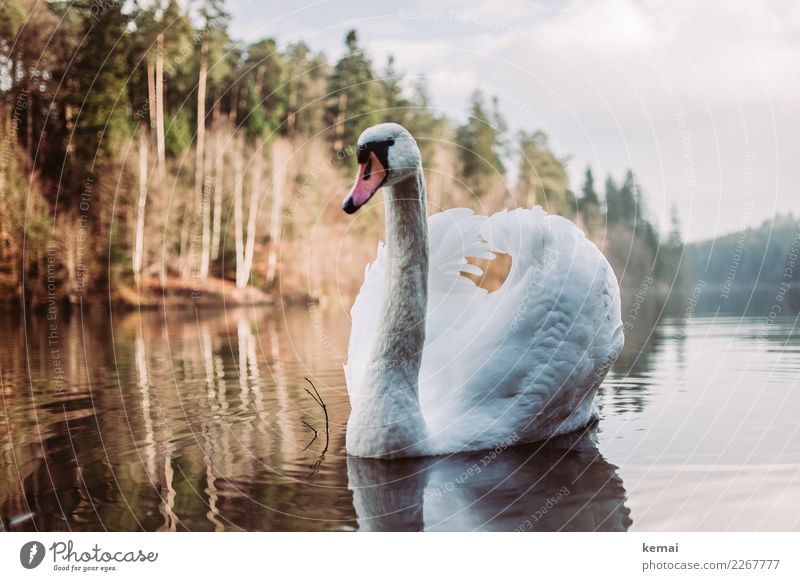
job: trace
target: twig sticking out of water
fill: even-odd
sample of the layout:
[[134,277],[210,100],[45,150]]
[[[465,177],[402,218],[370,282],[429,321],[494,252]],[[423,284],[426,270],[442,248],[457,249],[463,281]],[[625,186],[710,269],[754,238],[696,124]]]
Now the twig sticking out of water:
[[[308,478],[311,480],[324,459],[329,446],[329,419],[326,405],[319,392],[312,382],[308,378],[304,378],[310,385],[313,390],[313,394],[309,389],[305,388],[305,390],[323,410],[325,418],[325,445],[316,462],[311,467],[312,471]],[[307,427],[313,431],[314,436],[304,450],[307,450],[316,440],[318,436],[318,431],[312,426],[304,420],[302,420]]]
[[316,429],[307,422],[305,420],[301,420],[303,424],[305,424],[313,433],[313,437],[307,445],[303,450],[307,450],[316,440],[318,436],[318,433]]
[[313,395],[306,387],[305,390],[322,408],[324,412],[325,418],[325,433],[327,434],[329,431],[329,422],[327,409],[326,405],[320,395],[318,391],[314,385],[308,378],[304,378],[311,386],[314,391]]

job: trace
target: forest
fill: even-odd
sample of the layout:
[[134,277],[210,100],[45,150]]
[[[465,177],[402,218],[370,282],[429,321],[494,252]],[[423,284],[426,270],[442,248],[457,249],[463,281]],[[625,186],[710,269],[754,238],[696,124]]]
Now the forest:
[[788,314],[800,312],[800,289],[796,288],[800,280],[800,220],[790,214],[779,214],[755,228],[748,228],[709,240],[687,244],[682,269],[682,276],[687,285],[703,285],[704,291],[698,306],[700,312],[745,313],[777,313]]
[[648,277],[664,296],[681,281],[680,266],[684,250],[677,215],[669,232],[659,232],[647,210],[647,201],[632,169],[620,176],[598,176],[588,167],[581,185],[569,184],[567,153],[553,151],[548,135],[535,127],[510,132],[497,97],[480,88],[463,96],[468,114],[462,123],[436,111],[425,78],[404,76],[392,58],[375,63],[354,29],[345,34],[342,56],[334,61],[302,42],[286,44],[273,37],[244,45],[229,34],[230,16],[221,0],[191,3],[188,12],[181,3],[53,2],[9,0],[0,7],[0,304],[6,307],[109,301],[141,306],[165,304],[167,297],[179,305],[225,302],[315,301],[348,304],[359,288],[365,264],[373,258],[383,221],[380,203],[353,222],[339,210],[354,173],[353,145],[362,129],[384,120],[402,123],[416,136],[423,154],[431,212],[462,205],[487,214],[505,207],[541,205],[576,222],[609,258],[628,297]]

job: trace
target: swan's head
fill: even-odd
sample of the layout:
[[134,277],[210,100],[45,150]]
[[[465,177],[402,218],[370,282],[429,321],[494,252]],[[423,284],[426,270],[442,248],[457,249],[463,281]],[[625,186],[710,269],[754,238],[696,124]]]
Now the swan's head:
[[355,184],[343,204],[343,210],[349,214],[354,213],[370,199],[379,188],[396,184],[418,173],[421,166],[421,159],[419,149],[412,135],[401,125],[394,123],[384,123],[367,128],[358,139],[357,150],[357,158],[359,166]]

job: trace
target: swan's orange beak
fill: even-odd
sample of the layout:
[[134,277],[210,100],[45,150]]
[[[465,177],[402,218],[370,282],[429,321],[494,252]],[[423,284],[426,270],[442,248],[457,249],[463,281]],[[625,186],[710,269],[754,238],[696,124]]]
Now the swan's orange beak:
[[355,212],[368,201],[383,184],[386,178],[386,170],[378,159],[374,152],[370,152],[366,162],[359,165],[359,169],[356,178],[356,182],[343,204],[343,209],[346,213],[351,214]]

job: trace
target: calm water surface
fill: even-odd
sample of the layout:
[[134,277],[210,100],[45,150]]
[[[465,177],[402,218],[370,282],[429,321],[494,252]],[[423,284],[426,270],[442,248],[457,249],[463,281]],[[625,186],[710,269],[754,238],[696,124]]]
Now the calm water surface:
[[[636,321],[622,356],[599,394],[602,420],[590,430],[548,443],[442,458],[387,462],[349,458],[343,453],[348,405],[342,370],[350,322],[343,310],[298,309],[280,312],[246,309],[212,312],[110,314],[102,309],[60,317],[53,326],[44,315],[0,316],[0,525],[7,530],[711,530],[800,530],[800,337],[797,317],[665,318],[659,324]],[[324,412],[306,391],[306,376],[314,382],[327,406],[330,431],[326,439]]]

